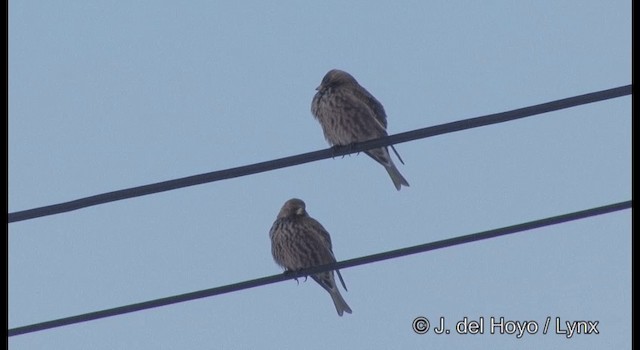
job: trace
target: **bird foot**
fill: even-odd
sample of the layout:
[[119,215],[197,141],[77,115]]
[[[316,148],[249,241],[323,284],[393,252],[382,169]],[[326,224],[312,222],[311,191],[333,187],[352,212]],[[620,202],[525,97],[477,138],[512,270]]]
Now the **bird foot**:
[[[284,273],[286,275],[290,275],[295,273],[298,271],[290,270],[285,270]],[[297,283],[299,286],[299,281],[297,277],[294,277],[294,279]],[[308,277],[309,276],[304,276],[304,281],[302,282],[306,282]]]
[[[349,152],[351,152],[354,148],[356,144],[357,143],[350,143],[352,144],[344,145],[335,145],[331,147],[333,155],[332,158],[336,159],[335,158],[336,155],[340,155],[340,153]],[[341,154],[342,158],[343,158],[347,155],[345,154]],[[359,151],[358,154],[360,153]]]

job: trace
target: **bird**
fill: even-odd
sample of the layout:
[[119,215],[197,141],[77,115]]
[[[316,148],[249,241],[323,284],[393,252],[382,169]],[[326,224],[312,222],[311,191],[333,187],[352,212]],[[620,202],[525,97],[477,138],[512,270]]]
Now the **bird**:
[[[333,146],[348,146],[361,142],[387,136],[387,118],[383,105],[363,87],[359,84],[353,76],[342,70],[332,69],[324,76],[320,85],[316,89],[317,93],[312,98],[311,111],[316,120],[321,124],[326,141]],[[388,147],[379,147],[364,152],[383,166],[391,178],[396,189],[400,190],[402,186],[409,186],[407,181],[398,170],[392,160],[388,151]],[[392,149],[402,164],[405,163],[392,145]]]
[[[289,273],[312,267],[336,262],[329,233],[321,224],[307,213],[305,202],[297,198],[293,198],[286,201],[280,210],[270,230],[271,250],[274,260],[278,265],[285,269],[285,273]],[[344,312],[351,314],[352,310],[343,298],[335,282],[334,271],[328,271],[311,275],[312,279],[329,293],[339,316],[342,316]],[[339,270],[335,270],[346,292],[347,289]]]

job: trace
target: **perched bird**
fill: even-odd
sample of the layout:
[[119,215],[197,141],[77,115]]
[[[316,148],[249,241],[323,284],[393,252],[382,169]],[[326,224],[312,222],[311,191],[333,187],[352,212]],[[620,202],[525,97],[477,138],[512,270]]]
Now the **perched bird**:
[[[322,127],[326,139],[332,146],[347,146],[356,143],[387,136],[386,129],[387,125],[386,114],[381,103],[363,87],[348,73],[334,68],[325,75],[312,101],[311,111]],[[365,153],[384,166],[398,191],[402,185],[410,186],[395,166],[386,146],[365,151]],[[401,158],[393,146],[391,147],[400,160],[404,164]]]
[[[320,223],[309,216],[305,209],[305,204],[301,199],[294,198],[285,202],[270,230],[271,248],[273,257],[276,263],[285,269],[285,273],[292,272],[311,267],[336,262],[332,249],[332,245],[330,235]],[[329,271],[312,275],[310,276],[330,294],[338,314],[342,316],[343,312],[352,313],[351,309],[341,295],[336,284],[333,271]],[[339,270],[335,270],[345,290],[347,289]]]

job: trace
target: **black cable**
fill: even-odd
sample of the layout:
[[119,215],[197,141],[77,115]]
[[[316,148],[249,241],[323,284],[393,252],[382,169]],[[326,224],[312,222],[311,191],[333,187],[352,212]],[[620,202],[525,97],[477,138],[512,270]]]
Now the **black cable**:
[[295,273],[279,274],[214,288],[187,293],[119,307],[28,325],[14,328],[8,330],[8,336],[12,336],[35,332],[53,328],[139,311],[232,292],[265,285],[330,270],[347,268],[424,252],[487,239],[543,227],[605,214],[631,208],[633,201],[626,201],[617,203],[519,224],[419,245],[385,252],[306,269]]
[[510,121],[552,111],[623,96],[631,94],[633,85],[627,85],[619,87],[553,101],[510,111],[473,118],[438,125],[415,130],[361,143],[348,147],[331,148],[263,162],[166,181],[105,193],[57,204],[9,213],[8,218],[9,223],[62,213],[100,204],[196,185],[258,173],[301,164],[328,158],[360,152],[373,148],[395,144],[457,131]]

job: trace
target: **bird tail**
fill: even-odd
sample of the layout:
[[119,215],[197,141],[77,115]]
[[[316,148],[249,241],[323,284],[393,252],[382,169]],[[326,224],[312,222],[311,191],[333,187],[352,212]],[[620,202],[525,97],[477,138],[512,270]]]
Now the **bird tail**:
[[[409,185],[407,181],[402,175],[396,167],[392,160],[387,148],[383,147],[384,148],[377,148],[365,151],[365,153],[382,165],[383,165],[391,178],[397,190],[400,190],[402,185],[409,187]],[[398,154],[396,150],[394,149],[394,153]],[[402,161],[400,157],[398,158]]]
[[409,187],[409,185],[407,181],[392,162],[391,161],[389,165],[385,165],[385,167],[395,186],[398,191],[400,190],[402,185]]
[[349,306],[343,298],[337,288],[333,289],[335,290],[328,291],[331,296],[335,306],[337,312],[339,316],[342,316],[344,311],[350,314],[353,312]]
[[345,311],[351,315],[352,311],[351,309],[341,295],[335,281],[332,270],[330,272],[317,275],[312,275],[311,277],[330,294],[337,312],[339,316],[342,316]]

